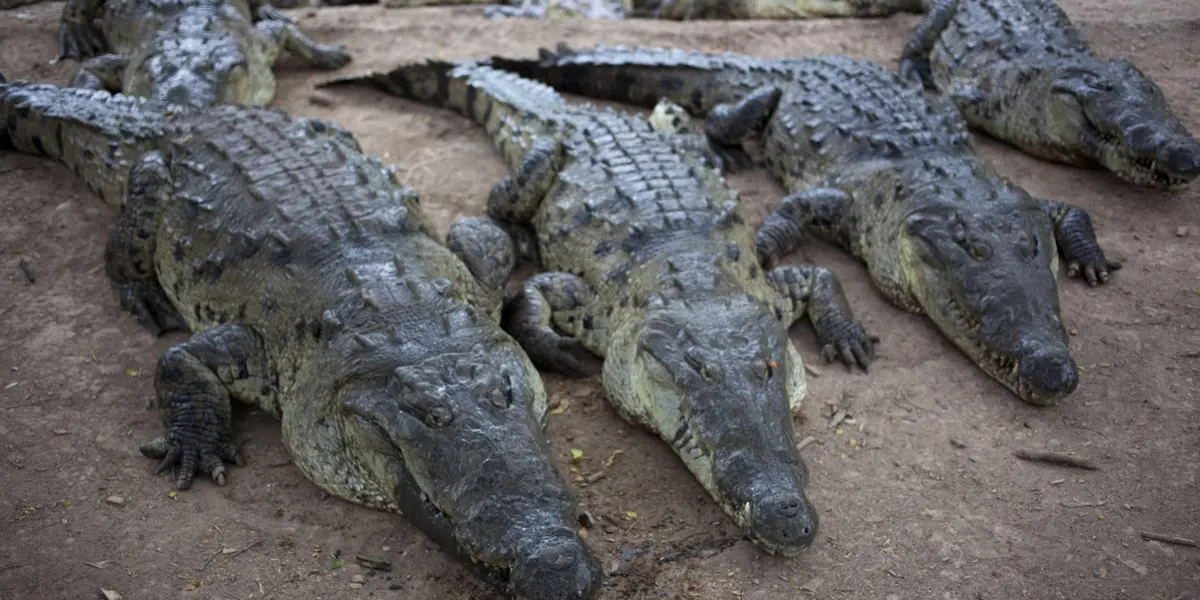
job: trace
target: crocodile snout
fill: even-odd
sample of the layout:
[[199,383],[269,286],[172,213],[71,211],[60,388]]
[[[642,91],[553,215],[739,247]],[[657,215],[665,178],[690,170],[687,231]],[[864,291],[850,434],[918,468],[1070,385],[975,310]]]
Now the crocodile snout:
[[1160,152],[1160,164],[1169,172],[1178,177],[1190,179],[1200,176],[1200,142],[1191,139],[1186,143],[1178,143],[1164,147]]
[[818,516],[803,495],[794,493],[787,493],[767,497],[751,505],[750,514],[751,527],[762,543],[780,554],[790,554],[809,546],[815,538],[818,527]]
[[545,541],[531,552],[517,560],[510,575],[512,586],[517,598],[524,600],[590,600],[598,594],[602,581],[602,572],[598,561],[578,537],[572,536]]
[[1077,366],[1065,349],[1061,351],[1038,351],[1022,357],[1019,362],[1018,371],[1021,381],[1033,391],[1032,402],[1049,405],[1074,391],[1079,382]]

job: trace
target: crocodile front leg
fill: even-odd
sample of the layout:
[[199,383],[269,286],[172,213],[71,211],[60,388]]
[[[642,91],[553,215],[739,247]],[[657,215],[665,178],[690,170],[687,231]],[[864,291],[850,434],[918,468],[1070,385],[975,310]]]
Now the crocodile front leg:
[[488,214],[493,218],[510,223],[527,224],[537,211],[542,201],[552,186],[563,163],[563,148],[560,142],[552,138],[541,137],[535,140],[522,159],[515,173],[508,174],[491,190],[488,200]]
[[329,70],[337,69],[349,63],[353,59],[343,46],[333,46],[318,44],[306,36],[292,20],[264,19],[254,24],[263,45],[263,51],[269,63],[273,64],[282,50],[286,50],[317,68]]
[[[603,348],[606,343],[606,327],[603,319],[597,315],[597,296],[588,284],[575,275],[559,272],[549,272],[536,275],[526,280],[520,293],[506,304],[502,325],[519,343],[539,369],[556,372],[572,377],[582,377],[593,374],[594,370],[584,365],[594,358],[586,347]],[[556,331],[555,326],[569,335],[563,335]]]
[[64,7],[59,31],[60,51],[58,58],[69,58],[80,60],[97,56],[106,50],[107,46],[103,33],[93,24],[104,6],[105,0],[68,0]]
[[488,217],[464,217],[454,223],[447,236],[447,247],[464,263],[475,278],[488,289],[495,289],[504,285],[516,264],[516,253],[514,241],[508,233]]
[[805,233],[811,230],[821,238],[836,244],[847,251],[853,253],[846,214],[851,204],[851,198],[840,190],[832,188],[810,188],[789,195],[766,218],[756,234],[756,249],[759,261],[765,265],[772,264],[799,244]]
[[833,272],[827,268],[807,265],[788,265],[775,268],[767,274],[767,280],[783,300],[775,306],[776,317],[787,327],[806,317],[812,324],[822,345],[822,355],[828,363],[837,358],[851,370],[856,364],[866,371],[874,357],[874,350],[881,338],[870,334],[854,318],[839,281]]
[[154,263],[155,246],[160,210],[172,195],[172,184],[169,170],[163,157],[157,153],[149,153],[130,172],[128,197],[117,223],[112,230],[105,251],[106,273],[118,288],[121,306],[157,335],[185,328],[184,321],[157,280]]
[[1068,277],[1075,277],[1081,274],[1089,286],[1094,286],[1108,282],[1109,274],[1120,269],[1122,265],[1118,262],[1107,260],[1099,245],[1088,213],[1082,209],[1061,202],[1039,199],[1039,203],[1042,209],[1053,222],[1055,237],[1061,253],[1066,262],[1066,273]]
[[899,67],[899,73],[902,79],[932,90],[934,86],[929,65],[929,56],[941,35],[949,24],[958,8],[958,0],[935,0],[928,10],[924,19],[913,31],[903,50]]
[[105,54],[85,61],[70,82],[68,87],[96,90],[105,90],[115,93],[122,92],[122,81],[124,72],[129,63],[128,57],[116,54]]
[[181,490],[190,488],[196,472],[207,472],[218,485],[225,485],[225,468],[223,461],[243,465],[244,461],[233,442],[231,427],[231,398],[268,408],[277,415],[274,380],[261,338],[251,330],[236,324],[223,324],[198,334],[187,341],[170,348],[159,361],[156,373],[155,387],[167,429],[167,434],[142,445],[139,450],[147,457],[161,459],[156,475],[177,466],[175,486]]

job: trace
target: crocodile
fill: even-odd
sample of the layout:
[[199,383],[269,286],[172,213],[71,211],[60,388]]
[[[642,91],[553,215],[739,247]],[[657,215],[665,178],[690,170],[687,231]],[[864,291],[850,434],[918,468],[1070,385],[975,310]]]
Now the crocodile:
[[547,408],[541,376],[516,341],[500,327],[502,284],[515,262],[511,240],[505,232],[479,216],[457,221],[444,242],[436,238],[413,190],[401,184],[393,168],[363,154],[352,133],[319,119],[290,118],[279,110],[231,105],[165,112],[146,99],[42,84],[0,84],[0,148],[44,155],[70,167],[95,189],[109,188],[115,171],[128,177],[122,211],[105,250],[107,272],[120,292],[121,306],[156,333],[186,329],[195,334],[164,352],[156,367],[155,388],[168,432],[140,447],[145,456],[160,459],[159,473],[175,468],[175,486],[187,490],[197,473],[208,473],[218,486],[226,484],[226,462],[245,463],[231,435],[231,401],[250,403],[282,420],[283,439],[300,471],[324,491],[354,503],[403,514],[410,522],[495,587],[527,600],[594,599],[602,580],[598,562],[577,533],[574,497],[558,470],[541,430]]
[[[352,58],[342,47],[317,44],[300,31],[295,22],[262,0],[67,0],[60,28],[60,58],[86,59],[71,81],[70,86],[148,97],[162,103],[199,108],[219,103],[261,106],[271,102],[277,85],[271,68],[284,48],[316,68],[331,70],[345,66]],[[103,12],[103,29],[93,23]]]
[[471,60],[460,63],[433,61],[326,82],[321,86],[376,88],[396,96],[451,109],[482,125],[512,170],[488,195],[488,216],[507,230],[541,267],[505,304],[503,326],[520,342],[539,369],[586,376],[585,359],[602,359],[601,378],[610,403],[624,420],[654,433],[670,446],[716,502],[754,543],[770,554],[794,555],[812,543],[819,520],[805,493],[807,474],[795,445],[793,418],[807,389],[802,360],[788,336],[788,325],[805,318],[812,321],[826,357],[837,357],[850,367],[870,365],[876,341],[854,318],[835,275],[823,266],[792,265],[765,272],[753,258],[753,230],[744,219],[742,203],[714,167],[723,161],[703,151],[707,140],[654,129],[644,118],[608,109],[570,104],[549,87]]
[[1126,58],[1104,59],[1096,54],[1083,34],[1053,0],[938,0],[915,30],[903,50],[900,69],[904,78],[951,97],[970,125],[1033,156],[1074,166],[1105,168],[1129,183],[1156,189],[1179,190],[1200,176],[1200,144],[1173,113],[1161,89]]
[[973,150],[964,118],[943,98],[934,99],[877,64],[840,56],[782,59],[760,59],[732,54],[717,55],[666,49],[606,47],[576,51],[560,45],[557,53],[543,48],[539,60],[493,58],[494,66],[541,80],[565,92],[648,107],[664,98],[682,104],[692,115],[707,116],[706,133],[716,146],[739,145],[755,137],[767,167],[790,193],[756,233],[756,253],[767,263],[778,260],[809,230],[863,261],[876,288],[898,308],[927,315],[944,335],[982,369],[1024,401],[1039,405],[1051,405],[1077,388],[1078,374],[1062,322],[1056,280],[1059,249],[1068,263],[1067,276],[1081,276],[1091,285],[1103,284],[1121,264],[1107,260],[1097,244],[1089,215],[1084,210],[1056,201],[1037,199],[1001,176]]
[[[882,17],[904,12],[921,14],[930,0],[512,0],[501,5],[494,0],[382,0],[383,5],[390,8],[403,8],[438,5],[489,5],[485,13],[492,18],[513,17],[541,18],[570,17],[609,19],[637,18],[671,20],[797,19],[844,17]],[[376,0],[275,0],[274,5],[281,7],[369,4]]]

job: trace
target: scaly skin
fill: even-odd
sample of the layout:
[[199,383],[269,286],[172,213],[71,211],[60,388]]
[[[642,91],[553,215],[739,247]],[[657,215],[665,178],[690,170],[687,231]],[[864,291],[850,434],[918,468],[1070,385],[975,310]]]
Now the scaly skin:
[[1075,166],[1102,166],[1130,183],[1160,189],[1180,189],[1200,175],[1200,144],[1175,116],[1158,86],[1124,58],[1105,60],[1095,54],[1085,38],[1053,0],[937,0],[906,46],[901,61],[902,76],[950,96],[971,125],[1032,155]]
[[[262,0],[67,0],[60,30],[61,56],[86,60],[69,85],[146,97],[163,104],[200,108],[216,104],[265,105],[274,98],[276,83],[271,68],[284,48],[320,69],[338,69],[352,60],[342,47],[318,45],[302,33],[295,23]],[[92,22],[103,14],[103,28],[97,28]]]
[[791,555],[810,545],[818,520],[804,493],[806,474],[794,442],[792,416],[805,392],[803,363],[788,338],[787,327],[805,316],[812,321],[827,355],[867,367],[876,341],[854,321],[835,276],[825,268],[795,265],[766,272],[753,260],[753,231],[744,221],[741,203],[697,149],[704,138],[655,131],[644,118],[586,106],[571,106],[550,88],[477,63],[434,63],[404,66],[387,73],[335,81],[325,85],[366,85],[432,105],[449,107],[483,125],[515,173],[502,180],[488,197],[489,214],[521,237],[532,227],[543,272],[531,278],[506,308],[505,325],[539,367],[579,375],[586,350],[604,359],[602,378],[611,403],[625,420],[649,429],[670,444],[696,478],[733,520],[767,552]]
[[[196,472],[208,472],[218,484],[226,483],[225,461],[242,462],[231,433],[231,401],[250,402],[282,419],[283,438],[300,470],[323,490],[354,503],[405,514],[412,523],[494,585],[529,600],[594,598],[601,578],[598,562],[576,534],[574,498],[559,474],[541,430],[547,403],[540,376],[516,341],[499,327],[502,284],[516,260],[509,235],[483,219],[464,219],[451,228],[448,247],[433,237],[414,191],[400,184],[391,168],[363,155],[351,133],[322,120],[289,118],[280,111],[230,106],[165,115],[144,99],[20,82],[0,88],[0,147],[49,156],[78,172],[93,189],[106,190],[112,180],[95,178],[105,161],[128,178],[124,209],[106,250],[107,271],[120,291],[122,305],[157,333],[186,327],[195,335],[167,351],[158,364],[155,383],[167,434],[142,446],[145,455],[162,459],[160,471],[176,467],[178,488],[188,488]],[[120,163],[104,153],[110,141],[126,155]]]
[[[383,5],[392,8],[407,8],[420,6],[477,4],[490,5],[485,14],[494,17],[567,18],[620,19],[627,17],[668,20],[801,19],[841,17],[881,17],[903,12],[922,13],[928,0],[510,0],[503,5],[497,5],[496,0],[383,0]],[[281,7],[362,4],[372,3],[374,0],[276,0],[274,4]]]
[[664,97],[708,118],[707,133],[716,145],[740,145],[751,136],[759,137],[767,166],[792,193],[766,221],[756,238],[760,259],[773,262],[794,247],[807,230],[833,242],[866,263],[875,286],[899,308],[926,314],[973,362],[1029,404],[1053,404],[1074,390],[1079,380],[1061,320],[1056,280],[1056,239],[1068,263],[1068,276],[1081,275],[1092,285],[1105,282],[1118,265],[1106,259],[1097,244],[1086,212],[1057,202],[1036,199],[1004,179],[972,150],[964,121],[952,105],[933,103],[920,91],[873,63],[836,56],[775,60],[658,49],[598,48],[573,52],[562,47],[558,55],[543,49],[540,61],[494,58],[495,66],[545,81],[565,92],[647,106]]

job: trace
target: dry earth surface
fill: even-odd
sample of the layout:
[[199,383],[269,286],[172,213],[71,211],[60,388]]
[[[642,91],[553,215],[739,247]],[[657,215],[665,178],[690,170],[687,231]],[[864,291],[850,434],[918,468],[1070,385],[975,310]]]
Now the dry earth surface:
[[[1200,396],[1200,184],[1176,197],[1135,189],[1104,173],[1051,165],[977,137],[1002,170],[1037,195],[1072,201],[1092,211],[1102,243],[1127,264],[1104,289],[1062,282],[1062,305],[1078,362],[1086,369],[1079,390],[1056,409],[1026,407],[974,367],[922,318],[897,311],[872,288],[862,267],[834,248],[807,243],[797,257],[835,267],[860,318],[882,337],[882,357],[868,375],[823,365],[808,326],[796,327],[793,340],[817,369],[797,435],[816,439],[802,451],[811,471],[810,492],[822,515],[822,534],[811,550],[791,561],[764,556],[743,539],[664,444],[622,422],[606,405],[598,382],[545,377],[553,400],[568,408],[549,420],[549,437],[565,472],[571,447],[584,450],[575,487],[581,506],[597,520],[588,537],[611,574],[604,598],[710,599],[1194,599],[1200,587],[1200,549],[1141,540],[1143,530],[1200,539]],[[494,597],[401,517],[365,509],[325,496],[290,464],[275,421],[255,411],[239,410],[234,432],[250,465],[233,469],[226,488],[204,481],[177,496],[135,447],[162,430],[157,411],[148,407],[157,356],[183,336],[155,339],[121,313],[102,269],[102,247],[116,214],[63,168],[34,157],[4,155],[0,163],[0,599],[93,599],[103,587],[129,599],[400,598],[444,600]],[[346,73],[426,57],[460,58],[499,53],[526,55],[558,41],[668,46],[769,56],[843,53],[892,65],[917,16],[868,21],[694,23],[485,21],[478,8],[395,10],[358,8],[292,12],[318,41],[345,43],[356,57]],[[283,60],[277,105],[294,114],[332,119],[352,129],[369,152],[381,154],[405,174],[444,233],[456,217],[481,213],[488,189],[507,171],[479,129],[456,115],[369,93],[338,93],[331,104],[313,100],[312,84],[327,76]],[[1188,127],[1200,133],[1200,11],[1193,0],[1063,0],[1066,9],[1104,55],[1126,55],[1157,80]],[[60,2],[0,13],[0,71],[10,78],[66,83],[76,64],[53,64]],[[782,198],[782,190],[761,171],[732,178],[757,221]],[[1043,466],[1014,459],[1018,448],[1075,452],[1100,464],[1098,472]],[[357,555],[391,562],[391,572],[362,569]],[[828,425],[834,405],[852,415],[836,429]],[[37,280],[29,283],[17,266],[26,257]]]

